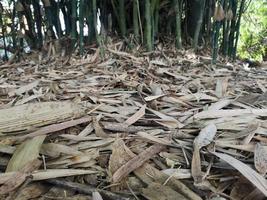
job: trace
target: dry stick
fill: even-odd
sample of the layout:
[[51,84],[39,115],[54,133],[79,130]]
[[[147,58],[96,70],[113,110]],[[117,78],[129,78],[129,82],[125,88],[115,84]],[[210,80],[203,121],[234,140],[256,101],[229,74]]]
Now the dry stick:
[[129,174],[136,169],[141,166],[154,155],[160,152],[164,149],[164,147],[163,145],[155,144],[144,151],[130,160],[124,165],[119,168],[113,175],[113,177],[112,177],[114,182],[118,182],[120,181]]
[[92,187],[88,185],[85,186],[85,185],[78,183],[63,180],[55,179],[49,179],[45,181],[51,184],[66,188],[71,189],[69,190],[77,191],[77,192],[89,195],[92,195],[93,192],[98,191],[102,195],[108,197],[109,199],[120,200],[126,200],[130,198],[126,197],[122,197],[122,196],[106,190],[103,190]]

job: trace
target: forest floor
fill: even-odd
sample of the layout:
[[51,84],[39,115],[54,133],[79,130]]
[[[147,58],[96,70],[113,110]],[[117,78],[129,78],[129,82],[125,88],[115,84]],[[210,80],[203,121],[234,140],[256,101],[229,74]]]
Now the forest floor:
[[117,199],[135,199],[164,200],[189,199],[193,200],[208,199],[218,200],[225,199],[263,199],[267,194],[267,183],[266,179],[267,163],[267,68],[245,69],[241,64],[220,62],[215,66],[211,66],[209,57],[196,55],[191,51],[177,52],[171,49],[164,49],[149,53],[136,52],[131,55],[114,47],[106,49],[106,59],[101,62],[99,49],[81,59],[72,57],[67,64],[61,57],[38,61],[27,59],[19,63],[0,65],[0,199],[14,199],[18,200],[39,199],[45,200],[56,199],[86,200]]

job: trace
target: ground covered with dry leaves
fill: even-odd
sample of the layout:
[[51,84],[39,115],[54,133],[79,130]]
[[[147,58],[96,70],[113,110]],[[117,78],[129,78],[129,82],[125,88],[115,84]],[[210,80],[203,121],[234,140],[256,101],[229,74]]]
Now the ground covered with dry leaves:
[[0,65],[0,199],[10,199],[22,200],[35,199],[48,200],[52,199],[93,200],[109,199],[116,200],[136,199],[165,200],[187,199],[192,200],[208,199],[219,200],[227,199],[242,200],[264,199],[267,194],[266,174],[267,170],[267,68],[245,70],[241,64],[221,62],[211,67],[209,58],[197,55],[189,51],[177,52],[169,49],[146,53],[136,52],[131,54],[121,51],[115,45],[105,50],[106,59],[100,59],[99,49],[81,59],[71,58],[67,64],[65,59],[59,58],[44,59],[40,61],[26,60],[19,63]]

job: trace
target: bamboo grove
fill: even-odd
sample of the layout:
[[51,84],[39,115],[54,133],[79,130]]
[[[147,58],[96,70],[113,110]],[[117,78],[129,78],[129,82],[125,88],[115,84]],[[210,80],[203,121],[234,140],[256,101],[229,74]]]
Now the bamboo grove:
[[7,0],[8,6],[3,7],[4,0],[0,1],[1,5],[0,14],[0,36],[3,42],[0,46],[6,52],[22,52],[26,46],[33,50],[39,50],[43,48],[45,41],[56,40],[63,38],[71,38],[72,46],[79,49],[79,53],[83,55],[85,46],[95,43],[100,46],[105,45],[107,35],[112,36],[118,36],[127,43],[128,38],[133,37],[137,44],[141,44],[148,51],[154,50],[157,41],[163,41],[167,37],[173,39],[177,49],[192,47],[197,51],[201,47],[206,47],[212,49],[213,62],[215,62],[219,53],[235,60],[237,48],[241,18],[251,0],[221,0],[217,1],[213,0],[56,0]]

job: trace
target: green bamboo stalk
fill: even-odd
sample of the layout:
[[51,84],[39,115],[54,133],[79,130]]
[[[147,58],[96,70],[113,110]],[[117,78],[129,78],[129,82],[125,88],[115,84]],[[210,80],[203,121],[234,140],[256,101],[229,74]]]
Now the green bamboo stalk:
[[84,0],[80,0],[79,9],[79,26],[80,34],[79,43],[79,47],[80,55],[83,55],[84,47],[84,31],[83,33],[84,25]]
[[119,21],[121,29],[121,33],[124,38],[126,35],[126,23],[125,8],[125,1],[123,0],[119,0],[119,15],[120,19]]
[[86,19],[88,28],[88,43],[91,44],[96,38],[96,34],[94,26],[94,20],[93,5],[91,0],[87,0],[86,11],[87,11],[86,15]]
[[245,8],[245,0],[242,0],[240,6],[238,18],[236,26],[236,37],[234,43],[233,55],[232,56],[234,61],[236,59],[237,47],[238,42],[239,38],[240,32],[241,18]]
[[38,45],[37,44],[38,48],[41,48],[43,42],[42,29],[42,19],[40,7],[39,0],[33,0],[32,2],[34,10],[34,15],[35,21],[34,19],[37,29]]
[[158,26],[159,10],[159,0],[151,0],[151,12],[150,10],[151,16],[151,28],[152,26],[151,36],[152,44],[156,43],[154,41],[157,36],[158,32]]
[[228,56],[232,58],[233,58],[234,46],[234,41],[236,29],[236,18],[237,6],[237,2],[238,4],[237,0],[230,0],[230,9],[232,10],[233,14],[233,19],[231,20],[230,31],[229,37],[228,50]]
[[[221,21],[216,21],[215,19],[213,33],[212,48],[212,64],[216,64],[217,60],[218,52],[219,48],[218,47],[219,38],[221,25]],[[221,0],[220,2],[221,6],[224,2],[224,0]]]
[[56,16],[55,22],[56,26],[57,33],[59,38],[63,37],[62,36],[62,30],[60,21],[59,17],[60,7],[60,3],[61,2],[57,1],[55,6],[56,6],[55,12]]
[[154,14],[154,37],[157,37],[158,36],[159,24],[159,11],[160,7],[159,9],[160,5],[159,6],[160,1],[158,0],[156,2]]
[[175,36],[176,40],[176,48],[180,49],[181,47],[182,49],[181,34],[181,13],[180,4],[179,0],[175,0],[175,7],[176,19],[175,17],[176,21],[176,38]]
[[73,39],[77,39],[77,27],[76,23],[77,15],[77,0],[72,0],[71,3],[71,11],[72,9],[71,18],[71,36]]
[[94,27],[96,39],[98,45],[100,49],[100,56],[103,60],[104,56],[104,50],[101,39],[97,31],[97,7],[96,0],[91,0],[93,1],[92,6],[93,10],[94,22]]
[[152,42],[152,37],[151,39],[152,34],[151,19],[151,7],[150,0],[146,0],[145,3],[145,13],[146,27],[145,38],[147,49],[148,51],[152,51],[153,47]]
[[198,47],[198,45],[199,37],[201,29],[201,28],[203,21],[204,12],[205,8],[206,0],[202,0],[199,2],[200,6],[200,14],[198,19],[197,26],[195,31],[194,36],[193,46],[196,51]]
[[138,19],[139,23],[139,27],[141,35],[141,44],[145,43],[144,42],[143,26],[142,24],[140,11],[140,7],[139,0],[136,0],[137,5]]
[[8,60],[7,50],[6,41],[5,33],[6,29],[3,23],[3,14],[2,16],[3,11],[3,7],[0,1],[0,27],[2,27],[2,36],[3,40],[4,50],[5,55],[4,56],[4,60]]
[[15,0],[12,1],[13,5],[12,17],[11,21],[12,23],[11,27],[12,37],[12,40],[13,48],[16,49],[17,45],[16,32],[15,25],[16,27],[15,23],[16,11],[15,4]]
[[70,23],[71,21],[70,16],[71,18],[71,13],[70,15],[68,11],[67,10],[68,5],[69,7],[69,3],[67,2],[61,2],[61,10],[63,14],[65,29],[65,35],[69,35],[71,31],[71,23]]
[[138,7],[138,3],[137,1],[139,0],[134,0],[133,3],[133,26],[135,38],[138,40],[140,36],[139,31],[139,27],[138,14],[138,10],[137,5]]

